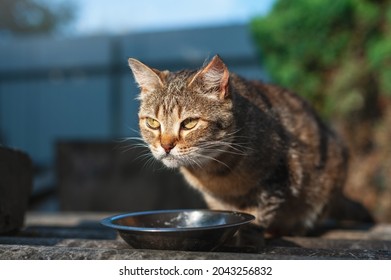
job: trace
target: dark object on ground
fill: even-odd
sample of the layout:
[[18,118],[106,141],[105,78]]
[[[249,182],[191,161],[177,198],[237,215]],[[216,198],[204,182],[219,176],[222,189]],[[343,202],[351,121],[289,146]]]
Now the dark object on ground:
[[23,226],[25,212],[27,211],[28,202],[32,187],[32,173],[33,173],[31,160],[25,153],[15,150],[3,147],[0,147],[0,234],[6,233],[17,230]]

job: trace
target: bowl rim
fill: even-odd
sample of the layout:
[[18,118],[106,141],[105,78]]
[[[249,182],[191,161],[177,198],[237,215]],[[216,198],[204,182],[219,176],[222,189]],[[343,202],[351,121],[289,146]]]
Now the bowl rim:
[[[174,209],[170,210],[156,210],[135,212],[125,213],[110,216],[101,220],[100,223],[104,226],[112,228],[118,230],[122,231],[143,232],[185,232],[192,231],[209,230],[227,228],[240,226],[249,223],[255,219],[253,215],[246,213],[238,211],[219,210],[203,209]],[[156,214],[163,214],[185,212],[197,212],[220,213],[230,215],[238,215],[244,218],[243,221],[234,222],[230,223],[217,225],[196,227],[145,227],[127,226],[115,224],[113,222],[123,218]]]

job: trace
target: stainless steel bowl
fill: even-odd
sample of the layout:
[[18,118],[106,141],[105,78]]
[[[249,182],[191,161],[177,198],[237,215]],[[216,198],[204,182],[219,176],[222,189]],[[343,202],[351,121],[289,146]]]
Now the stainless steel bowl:
[[102,225],[116,229],[124,240],[131,246],[138,249],[180,250],[201,251],[209,251],[213,250],[231,238],[236,233],[240,226],[249,223],[254,220],[254,216],[244,213],[225,211],[203,210],[162,210],[158,211],[138,212],[118,215],[106,218],[101,221]]

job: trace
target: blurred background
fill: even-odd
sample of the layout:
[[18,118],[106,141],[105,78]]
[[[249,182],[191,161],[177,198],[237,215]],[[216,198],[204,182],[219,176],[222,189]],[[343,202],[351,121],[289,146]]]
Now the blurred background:
[[294,90],[312,103],[320,114],[343,136],[350,149],[351,161],[346,193],[365,204],[379,221],[391,221],[391,0],[341,0],[337,1],[317,0],[215,0],[180,1],[72,0],[0,0],[0,145],[25,151],[34,163],[34,186],[29,208],[38,211],[132,211],[171,208],[189,208],[204,207],[199,195],[184,183],[181,176],[143,158],[145,150],[130,138],[138,137],[137,116],[138,103],[135,99],[138,91],[127,65],[127,57],[134,57],[156,68],[175,70],[200,67],[206,59],[218,54],[223,58],[230,70],[248,78],[270,81]]

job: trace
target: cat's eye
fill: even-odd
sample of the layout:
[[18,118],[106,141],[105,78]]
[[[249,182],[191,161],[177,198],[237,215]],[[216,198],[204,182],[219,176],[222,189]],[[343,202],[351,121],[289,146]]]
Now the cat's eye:
[[181,127],[184,129],[189,130],[194,128],[197,124],[199,119],[195,118],[187,118],[189,119],[185,119],[181,124]]
[[159,129],[160,127],[160,123],[155,119],[147,117],[146,119],[146,123],[149,128],[154,129]]

